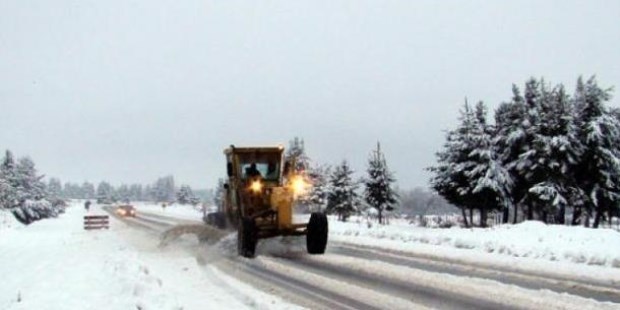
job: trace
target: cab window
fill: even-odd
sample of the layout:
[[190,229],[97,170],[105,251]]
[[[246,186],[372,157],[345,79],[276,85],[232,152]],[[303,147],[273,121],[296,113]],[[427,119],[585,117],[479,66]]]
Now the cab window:
[[252,177],[259,176],[267,180],[277,181],[279,176],[279,168],[277,164],[273,163],[269,163],[259,162],[255,163],[255,167],[256,171],[253,170],[252,163],[242,163],[241,166],[242,178],[246,179]]

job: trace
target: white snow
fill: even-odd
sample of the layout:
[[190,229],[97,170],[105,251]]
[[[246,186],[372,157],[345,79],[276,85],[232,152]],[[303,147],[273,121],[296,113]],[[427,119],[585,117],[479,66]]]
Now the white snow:
[[[0,286],[0,309],[100,309],[103,304],[106,309],[241,309],[251,308],[276,309],[297,308],[278,297],[265,293],[221,271],[213,264],[201,260],[195,252],[206,250],[193,238],[184,238],[164,248],[158,247],[158,239],[148,232],[131,227],[112,218],[110,230],[83,231],[82,217],[86,212],[80,203],[75,203],[57,218],[39,221],[27,226],[19,224],[9,212],[0,212],[0,272],[3,276]],[[330,217],[330,245],[342,243],[430,256],[480,264],[600,281],[613,285],[620,283],[620,233],[612,230],[561,226],[530,222],[484,229],[451,228],[447,229],[416,227],[404,221],[392,220],[391,225],[379,225],[354,218],[352,222],[342,223]],[[376,261],[329,255],[329,246],[326,256],[311,256],[323,263],[382,276],[434,286],[461,294],[480,295],[493,290],[493,300],[509,299],[531,307],[572,307],[578,305],[584,309],[615,308],[616,304],[600,303],[573,296],[545,291],[535,291],[487,280],[433,273]],[[300,270],[293,271],[279,262],[278,253],[305,252],[303,238],[285,238],[277,240],[262,240],[258,247],[259,258],[247,263],[259,263],[264,267],[288,274],[302,280],[345,291],[359,288]],[[161,215],[183,220],[202,221],[202,210],[191,206],[175,205],[163,209],[160,205],[136,204],[138,212]],[[235,256],[235,235],[231,234],[211,249],[224,256]],[[376,292],[363,292],[380,301],[391,297]],[[392,300],[395,308],[413,305],[399,300]],[[104,213],[96,204],[89,213]],[[203,259],[210,260],[208,253]]]
[[344,267],[353,273],[362,274],[369,274],[375,277],[382,277],[390,279],[396,279],[402,282],[425,286],[440,291],[448,291],[478,299],[490,301],[502,304],[506,306],[518,305],[527,309],[590,309],[594,310],[603,309],[619,309],[618,305],[613,303],[596,301],[576,296],[544,290],[533,290],[521,288],[517,286],[504,284],[500,282],[477,278],[456,276],[444,273],[440,274],[402,266],[398,266],[382,262],[349,257],[327,255],[311,257],[325,265],[329,265],[340,268]]
[[490,228],[478,228],[468,229],[455,227],[447,229],[417,227],[402,221],[394,220],[391,225],[370,225],[364,220],[342,223],[330,217],[330,240],[354,244],[448,258],[465,261],[523,269],[611,281],[620,282],[620,240],[620,233],[610,229],[594,229],[556,225],[548,225],[532,221],[514,225],[503,225]]
[[[620,283],[620,252],[614,249],[620,249],[620,232],[609,229],[595,229],[557,225],[546,225],[535,220],[514,225],[504,225],[488,228],[428,228],[415,226],[404,220],[391,220],[391,225],[379,225],[354,216],[347,222],[337,221],[335,217],[330,217],[329,228],[331,242],[339,242],[448,258],[461,261],[508,267],[514,269],[565,275],[614,283]],[[187,205],[174,205],[163,209],[159,206],[151,204],[137,205],[138,210],[181,219],[201,221],[202,213],[198,208]],[[295,215],[295,222],[307,222],[308,215]]]
[[356,292],[357,300],[362,300],[367,304],[377,308],[388,309],[426,309],[426,307],[422,306],[401,298],[381,293],[374,290],[358,286],[353,283],[348,283],[344,281],[336,280],[321,276],[308,272],[296,267],[291,267],[280,263],[275,259],[267,257],[258,257],[255,262],[272,271],[281,273],[308,283],[312,283],[329,291],[346,295],[349,292]]
[[[299,308],[283,301],[279,298],[259,291],[215,270],[209,265],[201,265],[180,243],[174,247],[158,248],[158,239],[112,218],[110,230],[83,231],[83,216],[86,212],[80,204],[75,204],[58,218],[39,221],[25,227],[7,219],[6,214],[0,215],[0,250],[0,273],[3,277],[0,283],[0,309],[186,309],[253,309],[257,308],[284,309]],[[93,206],[89,214],[104,214],[98,206]],[[191,245],[194,249],[198,247],[197,241],[183,241],[196,243]],[[10,223],[10,229],[3,223]]]
[[12,214],[8,211],[0,210],[0,233],[7,230],[12,229],[16,229],[24,226],[24,225],[18,222]]
[[178,204],[168,205],[164,208],[161,204],[145,203],[138,202],[133,204],[136,208],[137,212],[143,212],[162,215],[179,219],[189,220],[202,221],[203,213],[201,206],[183,205]]

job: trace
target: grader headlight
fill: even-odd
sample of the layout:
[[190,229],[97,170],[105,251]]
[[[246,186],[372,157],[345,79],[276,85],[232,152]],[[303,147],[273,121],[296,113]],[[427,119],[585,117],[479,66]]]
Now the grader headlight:
[[293,178],[291,182],[291,189],[292,189],[295,196],[296,197],[306,194],[311,186],[311,184],[306,181],[301,175],[300,175],[293,177]]
[[255,193],[261,193],[262,191],[263,185],[261,181],[259,180],[255,180],[251,182],[250,186],[250,190]]

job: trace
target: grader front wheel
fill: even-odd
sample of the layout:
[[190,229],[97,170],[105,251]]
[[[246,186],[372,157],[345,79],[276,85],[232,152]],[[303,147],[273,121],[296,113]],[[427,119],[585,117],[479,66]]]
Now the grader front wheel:
[[255,252],[257,241],[256,230],[256,226],[254,220],[250,218],[243,218],[239,226],[238,233],[237,248],[238,246],[238,254],[245,257],[249,258],[253,258],[255,256]]
[[316,213],[312,213],[309,221],[307,227],[306,241],[307,245],[307,252],[310,254],[324,254],[326,248],[328,236],[328,221],[326,215],[322,213],[314,212]]

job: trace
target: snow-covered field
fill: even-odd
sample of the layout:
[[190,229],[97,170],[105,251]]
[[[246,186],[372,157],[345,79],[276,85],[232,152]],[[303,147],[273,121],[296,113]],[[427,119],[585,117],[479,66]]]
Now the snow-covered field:
[[620,268],[620,252],[610,250],[610,248],[620,248],[620,232],[608,229],[590,229],[582,227],[571,227],[559,225],[546,225],[541,222],[531,221],[513,225],[505,225],[488,228],[477,228],[467,229],[455,227],[446,229],[417,227],[396,221],[391,225],[379,225],[373,224],[370,228],[365,221],[342,223],[332,221],[330,233],[337,239],[366,244],[375,244],[372,240],[382,240],[382,243],[393,241],[406,245],[415,244],[426,244],[436,246],[470,250],[486,253],[516,257],[533,258],[544,260],[567,262],[590,265]]
[[[297,307],[286,303],[277,297],[266,294],[223,274],[216,269],[198,264],[194,256],[188,254],[181,245],[160,249],[155,239],[112,219],[110,230],[84,231],[82,225],[82,216],[87,212],[78,204],[69,208],[59,218],[39,221],[25,227],[13,220],[9,213],[0,213],[0,271],[2,277],[0,284],[0,309],[204,309],[238,309],[273,308],[288,309]],[[90,213],[103,213],[96,205]],[[196,242],[191,239],[182,242]]]
[[370,225],[364,220],[343,223],[332,220],[330,224],[330,240],[406,252],[447,258],[460,261],[508,267],[515,269],[566,275],[596,280],[603,280],[613,283],[620,283],[620,233],[610,229],[593,229],[555,225],[546,225],[540,222],[526,222],[514,225],[505,225],[488,228],[475,228],[471,229],[459,228],[426,228],[409,225],[406,221],[392,221],[391,225]]

